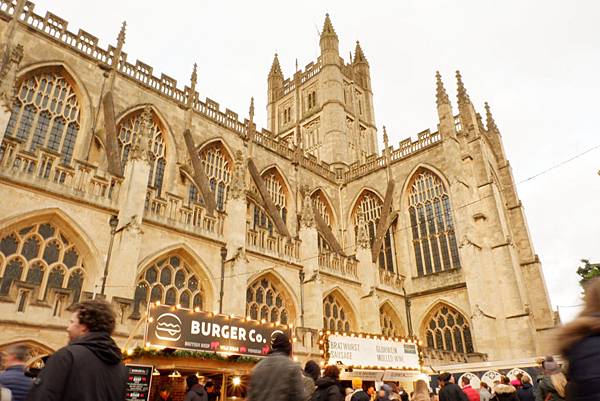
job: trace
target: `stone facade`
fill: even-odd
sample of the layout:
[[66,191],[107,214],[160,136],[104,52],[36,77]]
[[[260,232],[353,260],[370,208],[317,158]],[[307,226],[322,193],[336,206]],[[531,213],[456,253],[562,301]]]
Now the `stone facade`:
[[115,45],[100,49],[97,38],[82,30],[75,34],[67,29],[67,22],[52,14],[37,15],[31,2],[0,0],[1,62],[0,107],[0,283],[0,345],[26,340],[40,354],[64,345],[69,305],[78,300],[100,295],[111,301],[119,312],[118,339],[122,346],[141,344],[144,310],[149,300],[293,324],[298,338],[298,354],[305,357],[318,355],[317,332],[324,329],[401,336],[416,335],[423,341],[425,358],[432,364],[539,355],[546,351],[554,320],[539,261],[535,253],[499,131],[486,104],[485,125],[470,100],[458,73],[458,115],[454,113],[438,73],[437,80],[438,128],[400,142],[398,147],[389,144],[384,128],[385,149],[379,154],[371,90],[369,64],[358,42],[352,60],[344,61],[338,53],[338,38],[328,15],[320,39],[321,56],[286,80],[275,56],[268,78],[268,130],[255,129],[253,103],[244,122],[231,110],[221,111],[218,103],[197,96],[195,67],[190,84],[181,90],[167,74],[156,77],[148,64],[127,61],[124,24]]

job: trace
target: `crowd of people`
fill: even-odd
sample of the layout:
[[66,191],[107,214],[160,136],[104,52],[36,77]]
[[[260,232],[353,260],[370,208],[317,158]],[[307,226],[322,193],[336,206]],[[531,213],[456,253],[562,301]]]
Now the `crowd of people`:
[[[439,394],[433,394],[424,380],[416,381],[413,393],[408,394],[400,384],[383,384],[377,389],[365,386],[360,378],[353,378],[348,388],[341,387],[340,370],[333,364],[322,369],[315,361],[308,361],[303,370],[292,358],[292,343],[286,333],[278,332],[271,338],[269,355],[256,365],[251,374],[247,400],[252,401],[516,401],[600,401],[600,278],[587,283],[584,297],[585,305],[579,316],[560,330],[560,351],[566,363],[562,369],[551,355],[539,361],[541,374],[533,381],[526,375],[519,375],[514,381],[503,375],[492,387],[482,381],[479,389],[473,388],[468,377],[462,376],[460,386],[451,373],[443,373],[438,376]],[[116,324],[115,313],[110,304],[102,300],[90,300],[76,304],[67,329],[69,343],[49,357],[40,373],[26,368],[28,353],[27,348],[18,344],[8,348],[3,357],[4,370],[0,375],[0,401],[124,401],[127,377],[121,351],[111,336]],[[201,384],[195,374],[186,378],[188,388],[184,401],[214,401],[218,395],[212,383]],[[170,401],[170,391],[159,391],[160,401]]]

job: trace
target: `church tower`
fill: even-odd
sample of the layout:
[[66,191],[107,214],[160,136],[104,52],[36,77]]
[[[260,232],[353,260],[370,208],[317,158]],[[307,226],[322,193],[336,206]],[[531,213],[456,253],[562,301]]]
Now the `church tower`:
[[316,63],[310,62],[303,71],[297,70],[292,78],[284,79],[277,55],[274,60],[268,78],[268,128],[275,136],[299,147],[303,153],[330,164],[335,168],[344,170],[356,163],[362,164],[370,157],[377,154],[377,146],[369,64],[359,43],[356,43],[355,53],[346,63],[339,53],[339,38],[327,13],[320,36],[320,55]]

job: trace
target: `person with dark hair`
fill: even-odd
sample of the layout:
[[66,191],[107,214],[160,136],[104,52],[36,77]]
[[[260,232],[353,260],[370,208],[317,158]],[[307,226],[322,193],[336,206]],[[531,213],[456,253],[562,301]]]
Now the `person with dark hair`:
[[116,325],[115,313],[112,307],[108,302],[101,300],[87,300],[73,306],[74,311],[71,316],[67,331],[70,340],[68,345],[60,349],[51,356],[37,378],[33,379],[33,386],[27,398],[28,401],[122,401],[125,396],[126,381],[127,377],[125,368],[122,362],[122,352],[111,337]]
[[329,365],[324,368],[323,376],[316,381],[317,388],[312,397],[312,400],[325,401],[343,401],[344,399],[341,390],[339,380],[340,372],[337,366],[333,365]]
[[303,382],[305,387],[305,391],[306,399],[309,401],[311,397],[316,388],[316,381],[320,375],[320,367],[314,360],[310,360],[306,362],[304,369]]
[[502,375],[500,382],[494,386],[494,396],[491,400],[500,401],[519,401],[516,392],[516,388],[510,384],[510,379],[506,376]]
[[214,401],[218,400],[219,396],[219,394],[213,381],[210,380],[205,383],[205,389],[207,393],[207,395],[208,401]]
[[161,386],[158,391],[158,393],[155,399],[155,401],[173,401],[172,394],[171,396],[172,391],[171,387],[167,386]]
[[17,344],[9,347],[5,353],[4,363],[5,369],[4,373],[0,374],[0,384],[10,390],[12,394],[12,401],[24,401],[32,386],[32,378],[25,376],[25,364],[28,358],[28,350],[26,346]]
[[559,338],[561,353],[568,362],[568,372],[569,382],[566,388],[567,399],[576,401],[598,400],[600,392],[600,278],[595,278],[584,284],[584,305],[583,309],[576,319],[562,328]]
[[251,374],[247,401],[305,401],[306,397],[304,387],[301,368],[298,364],[294,363],[291,357],[292,353],[292,344],[287,334],[277,330],[271,337],[269,355],[258,363],[253,369]]
[[535,401],[535,396],[533,387],[531,383],[531,380],[529,376],[523,375],[520,380],[521,384],[521,387],[517,389],[517,396],[520,401]]
[[482,381],[480,383],[480,392],[479,390],[480,397],[480,401],[490,401],[492,395],[490,391],[489,386],[488,384]]
[[467,397],[469,401],[480,401],[480,393],[476,390],[471,387],[470,383],[470,379],[466,376],[462,376],[461,380],[462,390],[465,394]]
[[447,372],[445,372],[439,375],[438,379],[441,389],[439,395],[439,401],[469,401],[466,395],[454,381],[453,375]]
[[204,388],[199,382],[198,378],[195,374],[186,376],[187,392],[185,396],[184,401],[207,401],[208,397],[206,392]]

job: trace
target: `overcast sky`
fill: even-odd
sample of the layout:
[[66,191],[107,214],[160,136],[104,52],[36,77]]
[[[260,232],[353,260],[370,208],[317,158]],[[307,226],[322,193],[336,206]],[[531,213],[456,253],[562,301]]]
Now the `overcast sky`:
[[278,52],[285,77],[293,75],[296,58],[301,68],[319,55],[319,30],[328,11],[340,40],[340,54],[346,59],[359,39],[370,64],[377,126],[386,125],[392,144],[428,128],[435,129],[437,123],[434,76],[436,69],[441,72],[456,111],[454,71],[460,69],[470,97],[479,113],[483,113],[483,102],[488,100],[503,137],[505,147],[517,183],[555,166],[559,166],[517,186],[524,205],[535,248],[542,261],[548,288],[554,307],[560,306],[563,318],[568,320],[581,300],[575,269],[583,257],[600,262],[600,148],[596,149],[566,164],[562,162],[599,145],[598,120],[600,81],[600,36],[597,26],[600,2],[592,0],[496,1],[479,0],[419,1],[205,1],[105,0],[101,1],[61,0],[35,0],[37,13],[43,15],[48,10],[69,21],[69,29],[74,32],[81,28],[98,37],[102,47],[114,42],[122,21],[128,22],[125,50],[131,63],[138,59],[154,67],[155,76],[163,72],[179,81],[179,88],[188,83],[193,62],[199,63],[199,93],[246,117],[251,95],[256,99],[258,127],[266,127],[266,79],[274,54]]

